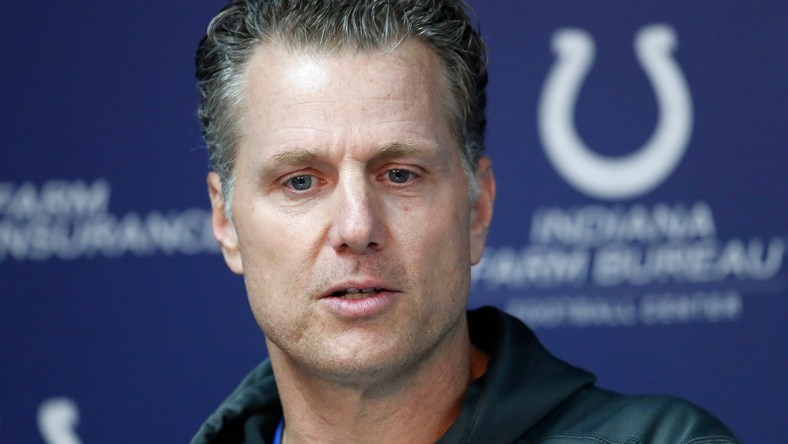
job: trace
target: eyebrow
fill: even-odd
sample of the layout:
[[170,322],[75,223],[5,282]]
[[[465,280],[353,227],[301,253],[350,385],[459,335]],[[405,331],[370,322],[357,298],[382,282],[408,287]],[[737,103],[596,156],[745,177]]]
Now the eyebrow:
[[427,154],[436,150],[431,150],[423,146],[409,143],[393,143],[384,146],[379,152],[379,157],[392,158],[405,157],[411,155]]
[[[414,155],[428,154],[435,151],[423,146],[406,142],[404,143],[392,143],[382,146],[375,155],[375,157],[390,159],[404,157]],[[276,153],[271,156],[270,161],[277,163],[289,164],[310,163],[315,161],[321,157],[321,155],[311,150],[302,148],[281,151]]]
[[318,158],[317,154],[306,149],[299,148],[299,149],[288,150],[279,152],[272,155],[270,160],[279,163],[295,164],[296,163],[306,163],[311,162]]

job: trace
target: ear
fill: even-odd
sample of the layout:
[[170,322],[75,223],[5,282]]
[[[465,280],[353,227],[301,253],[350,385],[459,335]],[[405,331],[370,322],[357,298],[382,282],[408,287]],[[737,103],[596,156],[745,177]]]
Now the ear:
[[243,269],[237,234],[233,223],[227,217],[225,211],[225,203],[224,196],[222,192],[222,184],[219,175],[215,172],[210,172],[207,177],[207,181],[212,211],[211,217],[212,231],[222,251],[226,263],[231,270],[238,275],[243,274]]
[[487,235],[492,218],[496,189],[495,182],[490,159],[487,157],[481,157],[478,162],[476,172],[476,177],[479,188],[479,194],[471,212],[470,237],[470,252],[471,264],[474,265],[480,261],[483,253]]

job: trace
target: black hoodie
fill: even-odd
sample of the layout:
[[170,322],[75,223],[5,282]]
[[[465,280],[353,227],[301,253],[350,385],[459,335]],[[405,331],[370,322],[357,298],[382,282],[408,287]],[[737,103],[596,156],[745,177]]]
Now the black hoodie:
[[[466,393],[461,413],[438,443],[473,443],[628,444],[651,443],[690,444],[738,443],[727,428],[707,412],[685,401],[663,396],[626,396],[598,388],[594,385],[595,376],[555,358],[538,342],[532,331],[518,320],[494,308],[486,307],[468,313],[471,342],[491,356],[486,374],[470,385]],[[282,409],[270,363],[266,360],[243,380],[241,384],[206,422],[192,440],[192,444],[261,444],[271,442],[276,427],[282,416]]]

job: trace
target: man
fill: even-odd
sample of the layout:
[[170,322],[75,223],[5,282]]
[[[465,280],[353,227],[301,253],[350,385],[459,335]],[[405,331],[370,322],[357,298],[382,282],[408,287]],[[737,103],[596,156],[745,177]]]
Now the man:
[[231,2],[212,22],[197,54],[197,71],[202,97],[200,115],[214,171],[208,177],[214,232],[230,270],[244,276],[250,305],[266,339],[270,359],[252,372],[195,436],[193,443],[334,442],[735,442],[723,425],[699,409],[673,399],[626,397],[593,387],[594,376],[551,357],[520,322],[492,308],[466,314],[471,265],[481,260],[496,188],[489,159],[483,156],[486,67],[485,50],[461,0],[310,0],[245,0]]

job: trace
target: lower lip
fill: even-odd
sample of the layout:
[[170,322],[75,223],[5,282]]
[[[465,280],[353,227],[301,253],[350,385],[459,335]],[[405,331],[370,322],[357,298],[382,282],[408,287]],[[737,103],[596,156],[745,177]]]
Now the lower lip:
[[396,293],[385,291],[372,294],[367,297],[356,299],[344,299],[340,297],[331,296],[322,298],[320,301],[327,306],[329,310],[343,318],[353,319],[368,318],[373,317],[382,313],[394,303]]

